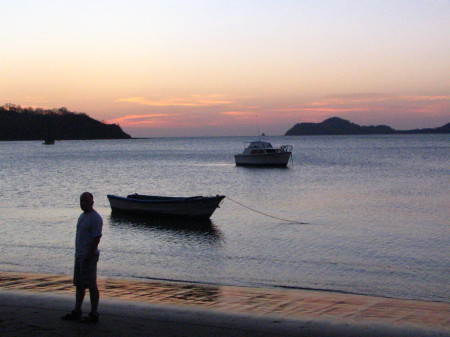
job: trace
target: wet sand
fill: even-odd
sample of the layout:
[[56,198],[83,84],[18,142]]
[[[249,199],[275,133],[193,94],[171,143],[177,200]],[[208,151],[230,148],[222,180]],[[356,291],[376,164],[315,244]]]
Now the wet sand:
[[[74,299],[74,288],[71,284],[71,277],[63,275],[47,275],[0,272],[0,335],[5,336],[130,336],[295,336],[450,336],[450,303],[394,299],[319,291],[237,287],[158,281],[141,281],[106,278],[98,278],[102,298],[100,304],[101,321],[94,326],[59,320],[60,316],[71,310]],[[89,299],[87,295],[84,305],[85,312],[89,312]]]

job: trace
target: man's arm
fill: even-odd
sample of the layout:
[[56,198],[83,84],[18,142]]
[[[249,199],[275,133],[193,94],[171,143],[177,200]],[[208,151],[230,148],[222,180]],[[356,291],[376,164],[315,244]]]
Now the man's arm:
[[92,257],[96,251],[100,241],[101,237],[102,236],[99,236],[94,238],[90,249],[87,256],[86,255],[86,259],[88,259]]

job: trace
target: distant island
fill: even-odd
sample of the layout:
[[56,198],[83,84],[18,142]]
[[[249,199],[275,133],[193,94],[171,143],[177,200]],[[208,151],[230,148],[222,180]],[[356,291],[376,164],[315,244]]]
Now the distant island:
[[0,107],[0,141],[29,140],[42,140],[50,138],[56,140],[77,140],[100,139],[128,139],[132,137],[123,131],[118,124],[107,124],[93,119],[84,113],[71,112],[65,108],[46,110],[38,108],[25,108],[12,104],[7,104]]
[[367,126],[361,126],[344,119],[337,117],[333,117],[328,119],[327,119],[320,123],[298,123],[284,134],[287,136],[320,135],[360,135],[383,134],[427,134],[450,133],[450,122],[440,127],[432,128],[408,130],[396,130],[387,125]]

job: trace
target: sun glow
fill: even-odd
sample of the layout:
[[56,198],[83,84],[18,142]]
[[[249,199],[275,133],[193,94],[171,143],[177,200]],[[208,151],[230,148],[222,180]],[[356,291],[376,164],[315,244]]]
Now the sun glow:
[[448,34],[450,30],[450,8],[446,1],[378,1],[368,4],[353,0],[347,6],[337,2],[310,2],[300,1],[264,2],[210,1],[206,7],[178,0],[164,2],[134,1],[129,3],[111,2],[28,1],[26,6],[20,0],[2,2],[4,34],[0,34],[1,52],[0,102],[51,109],[65,107],[72,111],[84,112],[93,118],[119,124],[132,135],[145,136],[245,135],[253,132],[255,114],[267,134],[283,134],[297,122],[317,122],[329,117],[338,116],[362,125],[386,124],[398,129],[436,127],[450,122],[450,70]]

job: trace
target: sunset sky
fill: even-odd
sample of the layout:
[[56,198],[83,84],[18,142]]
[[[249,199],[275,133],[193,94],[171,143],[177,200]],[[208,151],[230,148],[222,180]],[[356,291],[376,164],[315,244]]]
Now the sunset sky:
[[75,1],[57,0],[0,0],[0,104],[11,103],[20,105],[47,108],[67,107],[71,111],[84,112],[96,119],[118,124],[127,132],[135,137],[256,135],[257,128],[269,135],[281,135],[297,122],[319,122],[329,117],[338,116],[362,125],[386,124],[398,129],[436,127],[450,122],[450,0],[355,0],[351,1],[263,0],[147,0],[108,1],[104,0]]

